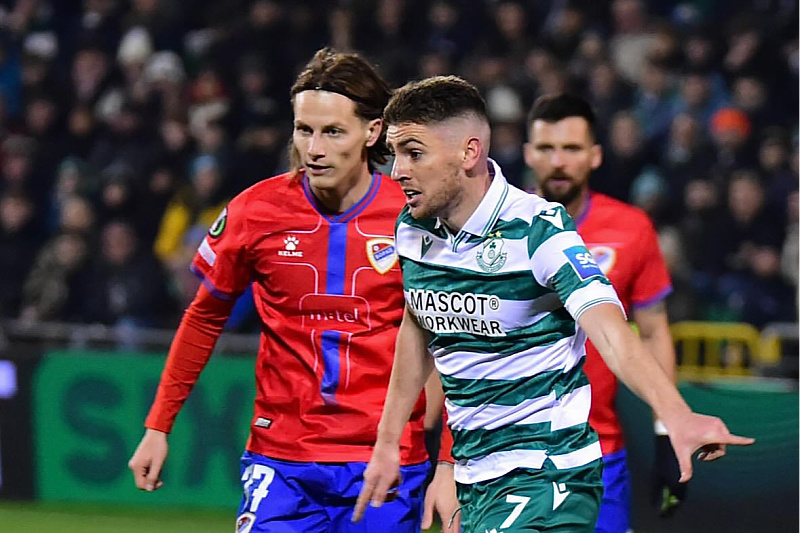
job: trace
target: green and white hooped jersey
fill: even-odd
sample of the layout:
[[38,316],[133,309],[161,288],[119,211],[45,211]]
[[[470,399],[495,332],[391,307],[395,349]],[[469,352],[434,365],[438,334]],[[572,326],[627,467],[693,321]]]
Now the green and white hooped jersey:
[[496,478],[518,467],[540,468],[548,457],[558,469],[582,466],[602,456],[598,438],[587,422],[592,398],[588,381],[582,369],[586,336],[575,321],[589,306],[609,301],[622,307],[612,286],[592,258],[563,207],[509,185],[495,162],[489,161],[494,175],[489,191],[457,236],[449,233],[437,219],[413,220],[406,207],[399,217],[396,232],[397,251],[401,261],[406,302],[421,326],[432,333],[430,348],[443,383],[450,426],[454,437],[455,480],[466,484]]

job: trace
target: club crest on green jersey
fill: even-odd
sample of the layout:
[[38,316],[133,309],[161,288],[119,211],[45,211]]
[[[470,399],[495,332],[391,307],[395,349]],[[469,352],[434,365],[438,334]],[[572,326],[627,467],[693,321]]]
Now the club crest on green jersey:
[[476,257],[477,263],[484,271],[492,273],[496,272],[502,268],[506,262],[507,258],[507,252],[503,252],[504,242],[501,237],[501,233],[499,231],[493,234],[489,234],[490,238],[484,242],[482,248],[477,252]]

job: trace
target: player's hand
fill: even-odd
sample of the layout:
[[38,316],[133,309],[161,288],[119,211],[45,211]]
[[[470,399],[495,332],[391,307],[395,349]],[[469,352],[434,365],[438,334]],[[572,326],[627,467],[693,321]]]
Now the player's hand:
[[135,484],[141,490],[151,492],[160,488],[164,484],[159,478],[168,453],[167,434],[153,429],[147,429],[135,452],[129,461],[128,466],[133,473]]
[[749,445],[756,441],[752,438],[739,436],[731,434],[720,418],[698,414],[690,411],[667,424],[668,433],[679,464],[680,472],[680,483],[686,483],[692,476],[692,455],[699,450],[697,458],[706,461],[712,461],[725,456],[727,445]]
[[364,473],[364,482],[356,503],[351,522],[358,522],[362,517],[368,503],[374,507],[380,507],[389,497],[390,490],[400,484],[400,458],[399,447],[395,445],[376,443],[371,459]]
[[661,517],[668,517],[674,513],[686,498],[688,485],[679,481],[681,474],[678,462],[669,439],[668,435],[655,435],[655,458],[653,476],[652,497],[653,503],[659,506],[659,513]]
[[425,495],[423,519],[421,525],[422,529],[428,529],[432,526],[434,510],[439,516],[442,523],[442,533],[460,533],[460,514],[458,513],[460,506],[457,500],[453,464],[440,462],[437,466],[434,477],[428,487]]

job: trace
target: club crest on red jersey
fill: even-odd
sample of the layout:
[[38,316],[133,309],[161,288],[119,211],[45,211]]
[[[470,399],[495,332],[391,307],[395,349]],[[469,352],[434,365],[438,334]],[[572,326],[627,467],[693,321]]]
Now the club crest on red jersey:
[[591,246],[589,249],[597,264],[603,273],[607,275],[612,269],[615,264],[617,256],[616,250],[612,247],[603,245]]
[[366,250],[368,259],[373,268],[380,274],[384,274],[391,270],[398,260],[395,244],[393,238],[374,238],[366,241]]
[[239,516],[236,521],[236,533],[249,533],[254,525],[256,517],[254,513],[246,512]]

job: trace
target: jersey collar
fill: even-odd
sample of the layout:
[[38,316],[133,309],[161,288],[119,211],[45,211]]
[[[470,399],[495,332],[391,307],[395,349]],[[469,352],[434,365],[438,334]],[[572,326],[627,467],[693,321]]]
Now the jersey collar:
[[327,211],[322,203],[314,195],[308,178],[304,171],[302,183],[304,194],[311,205],[321,216],[331,223],[342,223],[350,221],[361,213],[371,202],[375,197],[380,186],[380,176],[377,170],[372,173],[370,187],[363,197],[346,211],[339,214],[333,214]]
[[509,185],[500,168],[494,160],[488,158],[490,175],[493,177],[492,182],[485,195],[476,209],[464,225],[460,234],[466,233],[481,237],[485,237],[496,223],[499,217],[501,210],[503,204],[508,195]]

